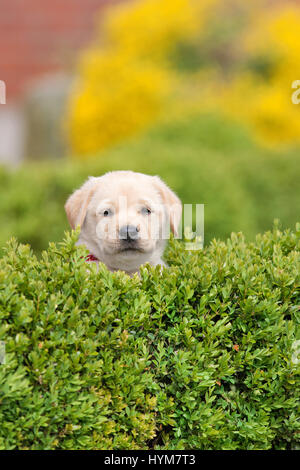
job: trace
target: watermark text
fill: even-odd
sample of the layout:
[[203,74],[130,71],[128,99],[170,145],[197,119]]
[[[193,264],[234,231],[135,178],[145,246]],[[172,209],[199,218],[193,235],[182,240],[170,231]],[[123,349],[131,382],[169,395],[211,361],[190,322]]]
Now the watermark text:
[[4,81],[2,80],[0,80],[0,104],[6,104],[6,85]]

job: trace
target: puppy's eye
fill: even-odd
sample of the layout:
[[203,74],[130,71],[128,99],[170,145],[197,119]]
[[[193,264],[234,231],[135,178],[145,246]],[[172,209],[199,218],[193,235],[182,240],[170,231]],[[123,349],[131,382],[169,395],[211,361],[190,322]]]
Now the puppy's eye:
[[144,207],[141,209],[141,213],[144,215],[148,215],[151,214],[151,209],[147,208],[148,207]]
[[113,212],[109,209],[105,209],[103,212],[103,216],[106,217],[111,215],[112,213]]

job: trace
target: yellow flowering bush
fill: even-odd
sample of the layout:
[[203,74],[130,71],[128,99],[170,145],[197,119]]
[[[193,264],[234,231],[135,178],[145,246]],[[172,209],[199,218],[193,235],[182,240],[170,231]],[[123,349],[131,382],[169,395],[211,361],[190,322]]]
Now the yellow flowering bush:
[[141,64],[129,61],[125,58],[117,55],[113,58],[95,51],[86,56],[86,71],[83,77],[82,87],[78,83],[78,91],[72,96],[72,103],[70,127],[73,148],[78,153],[83,155],[94,152],[122,139],[141,129],[158,115],[167,93],[167,89],[170,79],[167,72],[151,63]]
[[227,2],[216,0],[132,0],[111,8],[98,27],[94,45],[84,51],[79,62],[78,79],[70,99],[67,120],[69,138],[73,152],[83,158],[138,133],[160,119],[172,119],[178,115],[211,111],[227,115],[248,127],[261,143],[269,145],[294,144],[300,142],[300,107],[292,103],[292,83],[300,77],[299,57],[300,53],[300,8],[295,4],[275,2],[271,9],[267,0],[246,3],[242,0]]
[[193,35],[198,28],[198,20],[205,4],[210,4],[214,0],[206,0],[200,9],[197,0],[144,0],[126,3],[112,9],[99,29],[96,45],[83,53],[79,67],[79,76],[70,100],[68,114],[68,129],[72,148],[77,155],[87,155],[106,147],[134,134],[153,122],[160,116],[175,88],[176,76],[169,65],[167,57],[174,45],[182,39]]
[[255,134],[261,142],[272,145],[300,143],[300,109],[292,101],[292,82],[300,78],[299,58],[300,54],[300,9],[290,5],[284,8],[280,7],[274,10],[265,9],[261,10],[259,18],[255,18],[244,36],[243,41],[244,52],[250,64],[257,65],[253,68],[249,67],[244,71],[240,71],[238,76],[234,77],[230,84],[226,86],[221,94],[220,106],[224,111],[238,120],[243,121],[252,128]]
[[120,6],[116,12],[113,8],[106,18],[104,30],[109,43],[120,51],[125,54],[136,60],[137,57],[146,57],[157,60],[164,59],[167,51],[174,47],[177,41],[189,36],[198,29],[198,23],[196,14],[199,9],[195,0],[145,0],[137,2],[137,1]]

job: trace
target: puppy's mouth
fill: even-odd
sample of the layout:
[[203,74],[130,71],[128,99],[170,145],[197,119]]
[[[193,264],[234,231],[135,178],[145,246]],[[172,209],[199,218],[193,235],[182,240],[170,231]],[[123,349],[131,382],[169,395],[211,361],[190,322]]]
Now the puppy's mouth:
[[142,253],[143,251],[140,247],[136,246],[132,246],[128,245],[129,246],[120,247],[120,248],[119,252],[121,253],[132,252]]
[[136,240],[122,240],[119,246],[119,253],[143,253],[144,251],[141,246],[139,242]]

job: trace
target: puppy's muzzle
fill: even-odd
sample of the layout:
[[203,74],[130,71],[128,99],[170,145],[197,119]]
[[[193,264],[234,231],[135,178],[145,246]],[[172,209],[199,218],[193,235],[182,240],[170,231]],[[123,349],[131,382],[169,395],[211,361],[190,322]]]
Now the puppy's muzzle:
[[119,238],[124,241],[128,243],[131,243],[137,241],[139,238],[139,227],[132,225],[125,225],[124,227],[123,225],[119,231]]

